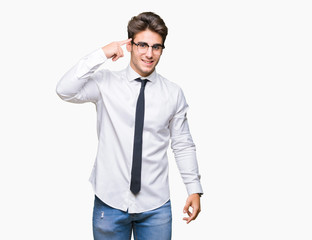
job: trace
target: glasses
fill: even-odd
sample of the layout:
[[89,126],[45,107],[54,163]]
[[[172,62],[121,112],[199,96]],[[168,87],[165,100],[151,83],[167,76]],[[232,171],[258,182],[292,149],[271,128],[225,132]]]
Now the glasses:
[[160,55],[162,52],[162,51],[165,47],[164,45],[160,44],[155,44],[151,46],[150,46],[145,42],[140,42],[136,43],[133,41],[132,40],[132,44],[136,45],[138,49],[138,52],[142,54],[146,53],[148,51],[149,47],[151,47],[154,54],[156,55]]

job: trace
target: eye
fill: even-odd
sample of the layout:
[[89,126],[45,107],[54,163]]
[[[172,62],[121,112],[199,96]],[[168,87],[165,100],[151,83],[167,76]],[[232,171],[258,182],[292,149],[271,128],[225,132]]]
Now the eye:
[[155,50],[159,50],[160,48],[160,46],[156,45],[154,45],[153,48]]
[[141,42],[139,42],[138,45],[140,48],[144,48],[148,47],[147,43]]
[[156,44],[151,47],[155,50],[161,50],[162,48],[163,47],[159,44]]

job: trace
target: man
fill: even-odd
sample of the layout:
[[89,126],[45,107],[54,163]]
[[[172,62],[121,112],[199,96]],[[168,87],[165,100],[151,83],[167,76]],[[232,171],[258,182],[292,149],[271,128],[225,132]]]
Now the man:
[[[157,15],[151,12],[145,12],[131,19],[128,24],[128,40],[113,42],[95,51],[83,58],[71,69],[64,76],[57,85],[57,93],[63,100],[76,103],[91,102],[96,103],[97,115],[97,130],[99,142],[97,156],[90,179],[94,189],[95,197],[93,216],[93,229],[94,239],[118,239],[123,240],[131,238],[132,230],[135,239],[162,240],[171,239],[171,225],[172,221],[168,179],[168,161],[166,152],[170,141],[179,170],[187,189],[188,195],[184,211],[187,215],[184,219],[187,223],[195,220],[200,211],[200,196],[203,192],[201,187],[195,151],[195,146],[189,131],[186,115],[188,107],[181,89],[175,84],[169,81],[157,73],[155,68],[160,60],[168,30],[163,20]],[[119,71],[110,71],[106,69],[95,71],[108,59],[117,60],[123,56],[123,44],[131,55],[130,64],[126,69]]]

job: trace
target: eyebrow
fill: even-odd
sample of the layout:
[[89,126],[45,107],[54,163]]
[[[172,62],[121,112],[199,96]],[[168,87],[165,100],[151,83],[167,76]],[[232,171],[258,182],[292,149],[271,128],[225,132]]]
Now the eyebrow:
[[[151,45],[152,47],[155,46],[163,46],[163,44],[158,43],[154,43],[156,44]],[[151,46],[149,44],[145,42],[139,41],[138,43],[143,44],[147,44],[145,45]]]

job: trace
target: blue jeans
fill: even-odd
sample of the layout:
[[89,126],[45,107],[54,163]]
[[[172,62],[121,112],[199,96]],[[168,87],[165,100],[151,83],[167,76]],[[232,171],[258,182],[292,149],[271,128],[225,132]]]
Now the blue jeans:
[[95,196],[93,214],[93,230],[94,240],[130,240],[132,231],[135,240],[171,240],[172,220],[171,205],[170,200],[162,206],[160,208],[142,213],[132,214],[113,208],[107,205]]

